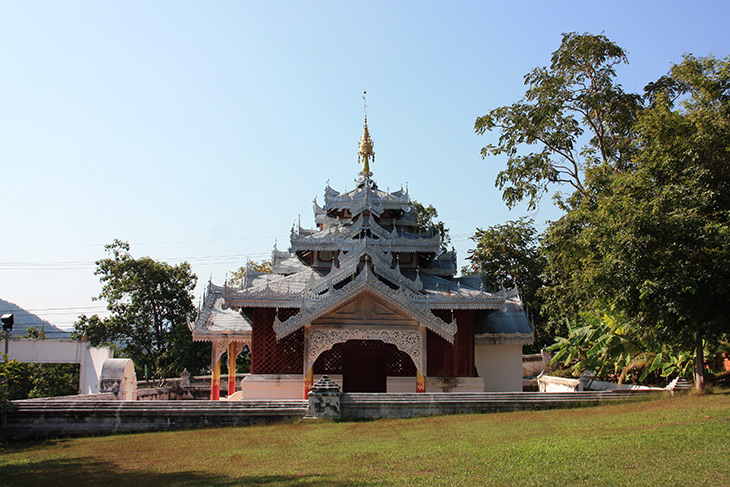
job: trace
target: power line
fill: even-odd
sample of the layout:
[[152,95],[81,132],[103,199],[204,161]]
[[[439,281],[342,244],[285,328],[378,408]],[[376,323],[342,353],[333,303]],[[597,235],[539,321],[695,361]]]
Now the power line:
[[[287,237],[289,235],[262,235],[260,236],[254,236],[225,239],[211,239],[189,240],[146,242],[129,242],[129,246],[162,245],[194,244],[201,243],[232,242],[241,241],[263,239],[274,239]],[[57,247],[61,246],[68,247],[98,247],[103,248],[108,243],[65,243],[61,242],[33,243],[14,243],[0,242],[0,246],[15,247],[44,247],[48,246]]]
[[[91,269],[96,266],[96,262],[82,261],[60,261],[56,262],[44,261],[33,262],[31,261],[22,261],[20,262],[0,262],[0,270],[78,270]],[[252,253],[248,254],[236,254],[181,257],[177,257],[155,260],[172,264],[177,264],[185,262],[203,265],[209,265],[239,263],[242,265],[250,258],[257,259],[269,257],[271,253]]]

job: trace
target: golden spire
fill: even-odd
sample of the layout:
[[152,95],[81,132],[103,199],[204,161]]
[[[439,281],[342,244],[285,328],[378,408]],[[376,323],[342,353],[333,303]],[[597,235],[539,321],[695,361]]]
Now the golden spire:
[[369,165],[371,161],[374,162],[375,154],[373,148],[373,143],[368,130],[367,121],[367,116],[366,91],[363,91],[363,97],[365,114],[363,132],[359,144],[358,163],[362,165],[362,170],[360,174],[368,178],[371,174]]

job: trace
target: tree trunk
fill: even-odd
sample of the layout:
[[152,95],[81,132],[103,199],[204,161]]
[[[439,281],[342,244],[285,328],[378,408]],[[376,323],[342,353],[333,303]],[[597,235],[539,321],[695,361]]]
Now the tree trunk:
[[696,340],[695,368],[695,387],[698,392],[702,392],[704,389],[704,354],[702,333],[698,330]]

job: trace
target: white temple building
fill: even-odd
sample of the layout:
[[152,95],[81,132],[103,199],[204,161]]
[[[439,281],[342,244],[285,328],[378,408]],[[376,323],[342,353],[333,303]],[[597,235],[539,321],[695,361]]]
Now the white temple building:
[[522,391],[522,346],[533,342],[534,335],[516,291],[486,292],[481,274],[457,277],[456,253],[443,250],[440,235],[436,231],[416,232],[416,217],[408,191],[380,191],[369,168],[375,153],[365,117],[358,158],[362,166],[356,188],[343,194],[326,185],[323,206],[314,201],[315,229],[293,228],[288,251],[273,249],[271,273],[259,273],[249,269],[242,283],[210,284],[193,331],[193,340],[212,342],[212,399],[219,399],[220,361],[227,354],[230,371],[235,371],[235,358],[247,345],[251,354],[251,371],[236,388],[235,374],[229,374],[229,393],[239,390],[245,399],[305,398],[315,379],[326,374],[347,392]]

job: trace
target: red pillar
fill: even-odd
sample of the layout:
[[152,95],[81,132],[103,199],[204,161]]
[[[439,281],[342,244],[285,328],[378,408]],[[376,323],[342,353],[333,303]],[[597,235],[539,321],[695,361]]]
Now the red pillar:
[[220,400],[220,357],[216,362],[213,368],[211,378],[211,400]]
[[416,386],[416,392],[419,393],[425,393],[426,391],[426,381],[424,376],[417,369],[416,373],[416,377],[417,381]]
[[235,342],[231,342],[228,347],[228,397],[232,396],[236,391],[236,346]]
[[304,384],[304,399],[308,399],[308,393],[310,392],[313,385],[313,368],[312,366],[306,374],[305,373]]

